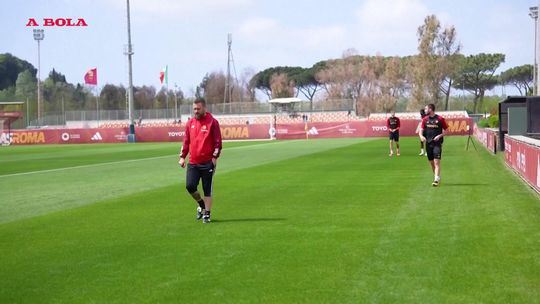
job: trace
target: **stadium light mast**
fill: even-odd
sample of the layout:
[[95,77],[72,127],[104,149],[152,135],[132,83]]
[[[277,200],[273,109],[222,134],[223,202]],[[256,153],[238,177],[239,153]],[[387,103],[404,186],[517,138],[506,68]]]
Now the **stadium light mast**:
[[[235,85],[239,89],[240,95],[240,100],[241,104],[243,101],[242,92],[238,80],[232,48],[232,34],[228,32],[228,41],[227,39],[228,50],[227,71],[224,96],[224,103],[229,103],[229,110],[232,114],[232,101],[233,86]],[[232,77],[231,72],[231,66],[234,73],[234,84],[230,82]]]
[[40,124],[41,118],[41,91],[40,74],[41,70],[40,65],[40,41],[44,39],[44,30],[42,29],[35,29],[34,28],[33,33],[34,40],[36,40],[38,44],[38,67],[37,88],[37,112],[38,124]]
[[130,18],[130,4],[129,0],[126,0],[127,4],[127,29],[128,39],[127,52],[124,53],[128,56],[128,69],[129,73],[128,92],[128,107],[129,127],[128,142],[135,142],[135,131],[133,115],[133,88],[132,65],[132,57],[134,53],[132,49],[131,39]]
[[535,24],[534,31],[534,56],[533,75],[533,95],[536,96],[537,94],[538,86],[537,79],[538,81],[537,68],[537,47],[538,23],[538,6],[534,6],[536,7],[530,7],[529,10],[529,15],[534,21],[534,26]]
[[233,34],[229,33],[227,42],[228,46],[228,54],[227,67],[227,71],[224,96],[224,103],[231,102],[231,92],[232,90],[230,81],[231,75],[230,65],[231,63],[231,51],[232,39],[232,35]]

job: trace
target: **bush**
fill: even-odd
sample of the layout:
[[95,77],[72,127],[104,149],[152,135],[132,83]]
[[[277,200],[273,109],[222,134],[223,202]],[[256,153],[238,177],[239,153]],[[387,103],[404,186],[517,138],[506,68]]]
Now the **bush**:
[[499,116],[497,115],[491,115],[488,119],[488,124],[490,128],[499,128]]
[[485,128],[489,127],[489,124],[488,119],[483,119],[479,120],[479,121],[477,125],[479,126],[477,127]]
[[482,128],[498,128],[499,126],[499,119],[498,115],[491,115],[490,117],[482,119],[478,122],[478,126]]

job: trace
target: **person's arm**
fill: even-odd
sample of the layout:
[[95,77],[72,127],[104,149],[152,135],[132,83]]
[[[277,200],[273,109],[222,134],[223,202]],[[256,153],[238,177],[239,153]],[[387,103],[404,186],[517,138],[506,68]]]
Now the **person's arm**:
[[190,123],[189,120],[185,127],[185,133],[182,147],[180,155],[179,163],[182,168],[186,167],[185,166],[185,159],[188,153],[189,153],[190,137]]
[[423,136],[423,132],[426,126],[426,121],[427,120],[423,119],[420,125],[419,130],[419,137],[422,142],[426,142],[426,138]]
[[435,141],[439,141],[446,133],[446,128],[447,130],[448,126],[445,119],[442,117],[440,117],[440,120],[442,128],[442,133],[438,135],[434,138]]
[[215,118],[212,124],[212,134],[214,145],[213,156],[212,160],[214,164],[215,166],[220,155],[222,148],[222,138],[219,123]]
[[394,130],[397,131],[400,129],[400,119],[399,118],[395,118],[397,119],[397,128]]
[[433,138],[434,141],[439,141],[445,134],[445,130],[443,127],[442,133],[438,135]]

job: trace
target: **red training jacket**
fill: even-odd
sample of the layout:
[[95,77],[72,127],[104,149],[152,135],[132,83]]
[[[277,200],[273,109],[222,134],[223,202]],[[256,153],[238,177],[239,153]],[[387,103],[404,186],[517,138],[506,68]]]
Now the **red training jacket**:
[[212,160],[212,158],[218,158],[222,148],[222,138],[219,124],[217,120],[212,116],[210,112],[207,112],[200,120],[193,117],[186,123],[185,135],[181,152],[181,157],[185,158],[189,152],[189,164],[203,164]]

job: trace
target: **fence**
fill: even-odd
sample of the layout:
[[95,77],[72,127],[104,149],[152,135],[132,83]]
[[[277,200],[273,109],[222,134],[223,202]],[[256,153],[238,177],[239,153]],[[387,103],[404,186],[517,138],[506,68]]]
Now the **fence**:
[[[26,120],[18,122],[17,128],[23,128],[27,126],[63,126],[69,121],[111,121],[128,120],[128,113],[126,109],[120,110],[88,110],[57,112],[47,112],[39,121],[36,119],[30,120],[26,125]],[[273,113],[275,110],[272,105],[267,102],[231,102],[233,103],[208,104],[208,110],[212,113],[217,115],[238,114],[266,114]],[[179,108],[134,110],[133,117],[136,120],[141,119],[145,120],[152,119],[157,119],[176,120],[191,115],[192,104],[182,104],[177,107]],[[346,99],[329,100],[310,102],[307,101],[294,104],[293,111],[298,112],[344,111],[353,110],[354,101]]]

